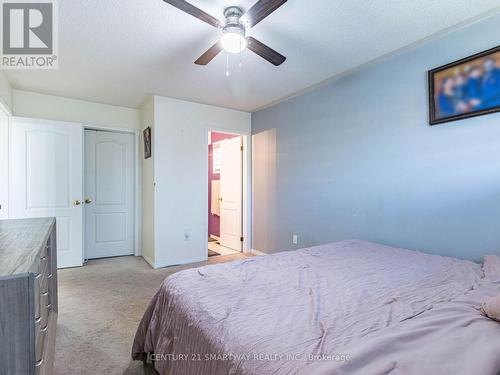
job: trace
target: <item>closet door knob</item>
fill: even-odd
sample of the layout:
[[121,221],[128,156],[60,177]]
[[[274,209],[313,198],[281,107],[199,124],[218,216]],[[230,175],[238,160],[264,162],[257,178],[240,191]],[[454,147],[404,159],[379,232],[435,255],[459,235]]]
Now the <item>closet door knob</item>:
[[85,204],[89,204],[92,203],[92,199],[88,198],[85,199]]
[[77,206],[81,205],[81,201],[79,200],[75,200],[74,203],[75,206]]

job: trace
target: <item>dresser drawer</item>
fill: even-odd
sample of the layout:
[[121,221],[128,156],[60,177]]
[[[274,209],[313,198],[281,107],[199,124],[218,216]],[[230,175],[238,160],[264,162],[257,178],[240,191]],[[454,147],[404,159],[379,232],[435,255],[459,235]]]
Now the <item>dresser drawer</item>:
[[37,375],[42,373],[44,364],[44,360],[43,358],[38,361],[35,362],[35,374]]
[[42,275],[38,274],[34,276],[34,315],[35,319],[38,319],[40,316],[40,305],[41,301],[40,294],[40,282],[41,276]]
[[52,273],[49,273],[47,276],[47,281],[50,300],[52,302],[53,299],[55,294],[54,287],[55,278]]
[[46,255],[43,255],[45,256],[40,257],[37,274],[44,275],[48,275],[49,268],[49,264],[48,259]]
[[45,274],[40,274],[38,278],[38,289],[40,294],[42,294],[46,292],[48,292],[48,276]]
[[48,329],[49,329],[48,325],[42,327],[40,321],[36,322],[35,323],[35,358],[37,362],[41,360],[43,356],[43,352],[45,344],[47,337]]
[[47,326],[48,322],[48,317],[50,308],[49,301],[49,294],[50,293],[46,292],[40,294],[40,327],[43,328]]

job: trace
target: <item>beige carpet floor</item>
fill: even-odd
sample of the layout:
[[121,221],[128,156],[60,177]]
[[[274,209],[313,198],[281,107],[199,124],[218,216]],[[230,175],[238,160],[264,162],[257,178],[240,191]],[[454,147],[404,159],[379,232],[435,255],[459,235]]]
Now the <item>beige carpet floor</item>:
[[54,375],[82,374],[103,375],[112,374],[154,374],[152,367],[144,367],[141,362],[131,360],[130,353],[135,331],[150,300],[166,277],[183,269],[245,258],[243,254],[211,257],[207,262],[154,270],[140,257],[123,257],[89,261],[84,267],[59,270],[59,310],[56,345]]

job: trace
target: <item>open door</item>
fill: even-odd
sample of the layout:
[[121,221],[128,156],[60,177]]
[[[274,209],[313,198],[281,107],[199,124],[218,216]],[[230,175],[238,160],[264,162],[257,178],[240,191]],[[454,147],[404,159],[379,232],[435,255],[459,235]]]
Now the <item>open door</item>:
[[82,188],[83,152],[83,137],[81,124],[53,121],[12,117],[10,121],[10,135],[9,158],[10,167],[9,192],[9,217],[13,219],[17,218],[56,217],[57,233],[57,255],[58,267],[66,267],[79,266],[83,264],[82,242],[83,238]]
[[220,210],[220,245],[239,251],[242,251],[242,224],[243,180],[243,164],[242,137],[240,136],[234,138],[221,141],[220,178],[220,195],[221,199]]

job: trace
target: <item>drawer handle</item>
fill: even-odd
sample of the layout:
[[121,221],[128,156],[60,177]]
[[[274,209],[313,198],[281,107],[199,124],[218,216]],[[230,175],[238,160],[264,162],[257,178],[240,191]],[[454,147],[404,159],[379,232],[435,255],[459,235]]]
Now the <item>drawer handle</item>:
[[46,327],[40,329],[41,332],[46,332],[48,328],[48,325],[44,326]]
[[34,278],[35,279],[39,279],[40,278],[40,274],[39,273],[35,275]]
[[47,278],[50,279],[52,278],[52,273],[48,275]]
[[41,317],[39,317],[35,319],[35,324],[40,323]]
[[41,366],[43,362],[43,358],[41,359],[35,363],[36,368],[37,367],[40,367]]
[[46,260],[46,256],[44,256],[40,258],[41,261],[45,261]]
[[43,296],[47,296],[48,294],[48,290],[47,292],[43,292],[42,295]]
[[52,304],[47,304],[46,307],[48,309],[50,309],[52,306]]

